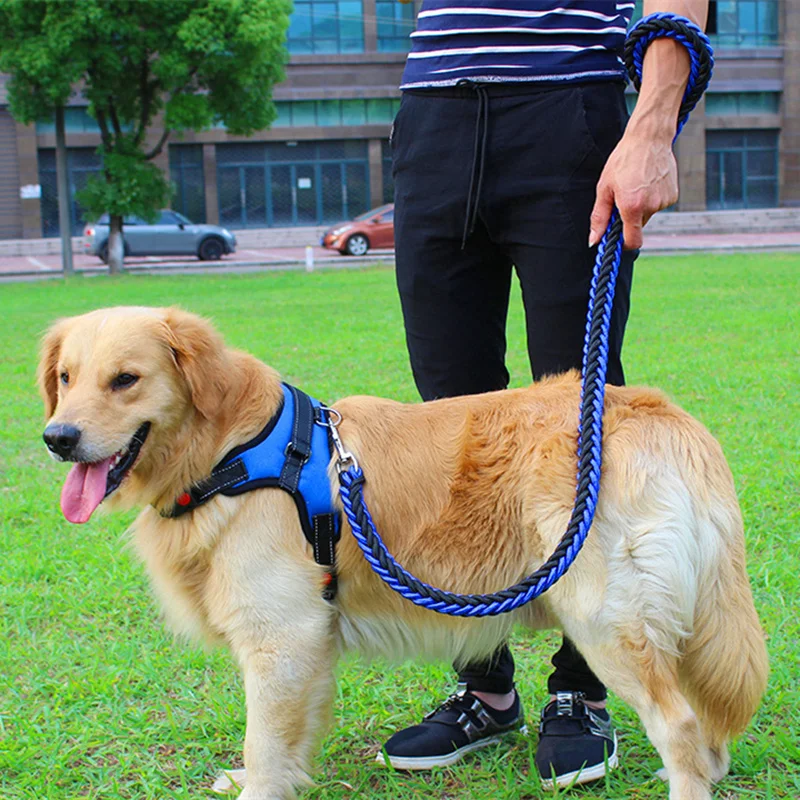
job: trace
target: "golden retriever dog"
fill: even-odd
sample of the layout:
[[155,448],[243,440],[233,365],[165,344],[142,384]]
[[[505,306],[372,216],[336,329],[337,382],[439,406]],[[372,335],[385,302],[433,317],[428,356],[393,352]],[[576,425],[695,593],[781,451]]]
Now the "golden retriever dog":
[[[246,692],[245,800],[286,800],[304,781],[332,702],[334,661],[344,649],[401,659],[424,656],[464,662],[484,658],[506,640],[514,622],[535,629],[554,625],[570,636],[600,680],[635,709],[665,764],[671,800],[708,800],[711,785],[728,771],[727,741],[748,725],[765,687],[768,659],[745,568],[743,526],[732,479],[719,445],[697,421],[652,389],[607,387],[602,481],[595,521],[582,551],[565,576],[540,598],[513,613],[476,620],[446,616],[418,607],[389,589],[368,566],[344,518],[337,553],[339,591],[333,603],[323,599],[324,568],[315,563],[292,498],[278,488],[265,488],[232,497],[220,495],[176,519],[163,516],[185,489],[205,477],[227,452],[258,434],[283,402],[277,373],[249,355],[227,348],[209,323],[179,309],[113,308],[58,321],[44,338],[39,375],[51,446],[61,460],[73,462],[61,497],[66,518],[84,523],[98,506],[142,508],[131,532],[169,619],[177,629],[226,643],[241,664]],[[516,583],[540,567],[565,532],[575,493],[579,377],[575,373],[547,379],[526,388],[410,405],[371,397],[350,397],[336,403],[344,446],[356,456],[366,476],[365,498],[387,548],[405,568],[429,584],[461,593],[489,593]],[[335,469],[329,469],[330,492],[338,495]]]

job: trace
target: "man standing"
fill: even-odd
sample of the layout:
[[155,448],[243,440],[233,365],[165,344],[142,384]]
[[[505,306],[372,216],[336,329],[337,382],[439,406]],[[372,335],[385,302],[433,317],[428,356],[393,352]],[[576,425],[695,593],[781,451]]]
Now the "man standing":
[[[620,209],[626,250],[620,268],[611,322],[608,383],[623,384],[621,347],[629,309],[633,265],[649,216],[677,200],[677,169],[671,147],[690,62],[681,45],[663,38],[648,48],[638,104],[629,122],[623,94],[625,79],[620,57],[634,1],[570,0],[531,3],[524,0],[423,0],[403,79],[403,100],[392,131],[397,278],[412,369],[423,400],[504,389],[508,383],[505,330],[512,270],[521,282],[531,369],[535,379],[581,366],[586,312],[595,250],[615,205]],[[460,690],[418,724],[393,735],[384,748],[396,768],[423,769],[455,763],[465,754],[524,726],[523,712],[514,685],[514,660],[507,646],[483,663],[458,665]],[[618,763],[616,740],[605,704],[606,689],[567,638],[553,658],[554,671],[547,682],[551,697],[543,710],[536,762],[546,786],[598,779]],[[667,10],[705,26],[708,0],[645,0],[644,14]]]

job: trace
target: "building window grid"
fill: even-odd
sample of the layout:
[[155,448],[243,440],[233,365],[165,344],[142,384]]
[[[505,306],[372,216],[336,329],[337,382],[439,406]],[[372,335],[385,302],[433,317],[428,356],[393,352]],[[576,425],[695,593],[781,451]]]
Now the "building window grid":
[[[746,47],[773,46],[779,44],[779,0],[710,0],[707,30],[713,45],[727,47]],[[632,23],[641,18],[643,13],[643,0],[636,0]]]
[[357,98],[353,99],[334,99],[299,101],[276,101],[278,116],[272,127],[329,127],[371,124],[391,124],[400,106],[400,98]]
[[412,3],[400,3],[395,0],[376,0],[377,50],[383,52],[404,52],[410,49],[410,35],[414,29],[414,7]]
[[[85,187],[89,178],[102,170],[101,158],[94,148],[67,148],[67,161],[71,225],[72,235],[80,235],[88,220],[81,205],[77,201],[75,194]],[[39,149],[38,155],[39,169],[39,180],[42,187],[41,209],[42,227],[42,236],[48,238],[60,236],[60,226],[57,191],[56,157],[54,149]]]
[[[80,134],[85,133],[100,134],[100,128],[96,120],[89,114],[88,107],[76,106],[71,106],[64,109],[64,125],[66,134]],[[52,114],[45,119],[38,120],[35,124],[37,134],[55,134],[55,116]],[[132,123],[123,123],[120,124],[123,130],[128,131],[133,129]]]
[[[367,210],[369,178],[369,170],[365,142],[301,143],[294,147],[269,145],[225,145],[217,147],[220,196],[220,222],[235,228],[310,225],[334,222],[352,217]],[[308,202],[312,195],[300,196],[307,191],[313,191],[313,203]],[[228,194],[235,198],[228,209]]]
[[295,0],[287,37],[287,47],[290,54],[343,53],[351,53],[364,52],[363,3],[359,0]]
[[195,223],[206,223],[205,194],[205,183],[202,145],[169,145],[169,156],[170,176],[173,187],[173,193],[171,207],[179,212]]
[[777,0],[712,0],[710,12],[712,24],[710,34],[712,43],[719,46],[746,47],[773,46],[779,43],[779,4]]
[[[238,174],[239,191],[242,196],[248,196],[247,170],[264,169],[264,195],[263,199],[264,217],[249,215],[247,200],[241,206],[238,220],[233,215],[222,221],[232,227],[273,227],[281,225],[295,226],[306,224],[321,224],[350,218],[366,211],[366,204],[358,199],[355,192],[348,189],[348,174],[352,174],[352,168],[362,168],[364,172],[363,182],[366,186],[367,160],[349,159],[345,161],[321,161],[313,163],[282,164],[250,165],[245,166],[227,165],[222,170],[235,170]],[[305,166],[313,171],[314,210],[313,217],[303,219],[296,194],[301,177],[298,172]],[[290,216],[279,215],[272,189],[279,181],[275,179],[278,170],[287,170],[292,194]],[[324,173],[333,170],[339,173],[336,183],[336,197],[332,197],[324,191]],[[325,208],[332,205],[342,210],[332,214],[325,214]],[[352,200],[350,195],[356,195]]]
[[[64,120],[65,132],[70,133],[99,133],[99,127],[95,119],[89,115],[87,107],[69,107],[64,109]],[[55,134],[55,118],[52,114],[50,117],[36,122],[36,130],[37,134]]]
[[383,203],[389,203],[394,202],[393,160],[391,143],[387,140],[382,141],[382,166],[383,188]]
[[711,210],[744,208],[775,207],[778,201],[778,168],[779,164],[778,131],[708,131],[706,151],[707,158],[706,181],[707,207]]
[[706,114],[711,115],[767,114],[779,114],[781,92],[709,92],[706,96]]

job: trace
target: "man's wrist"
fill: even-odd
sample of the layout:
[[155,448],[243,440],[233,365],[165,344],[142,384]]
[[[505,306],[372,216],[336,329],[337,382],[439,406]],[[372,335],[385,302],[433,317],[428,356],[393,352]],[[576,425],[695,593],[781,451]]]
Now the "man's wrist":
[[653,104],[646,108],[637,108],[637,112],[631,118],[625,130],[625,138],[640,141],[671,146],[677,130],[677,114],[672,108]]

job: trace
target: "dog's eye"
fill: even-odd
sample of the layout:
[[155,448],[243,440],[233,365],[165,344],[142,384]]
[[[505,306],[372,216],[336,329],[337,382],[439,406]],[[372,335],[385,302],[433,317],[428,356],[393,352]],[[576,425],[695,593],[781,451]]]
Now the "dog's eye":
[[114,378],[111,383],[111,388],[114,390],[123,389],[131,386],[139,380],[139,376],[128,373],[121,373]]
[[69,373],[65,371],[60,374],[60,379],[62,384],[67,385],[68,385],[69,381]]

